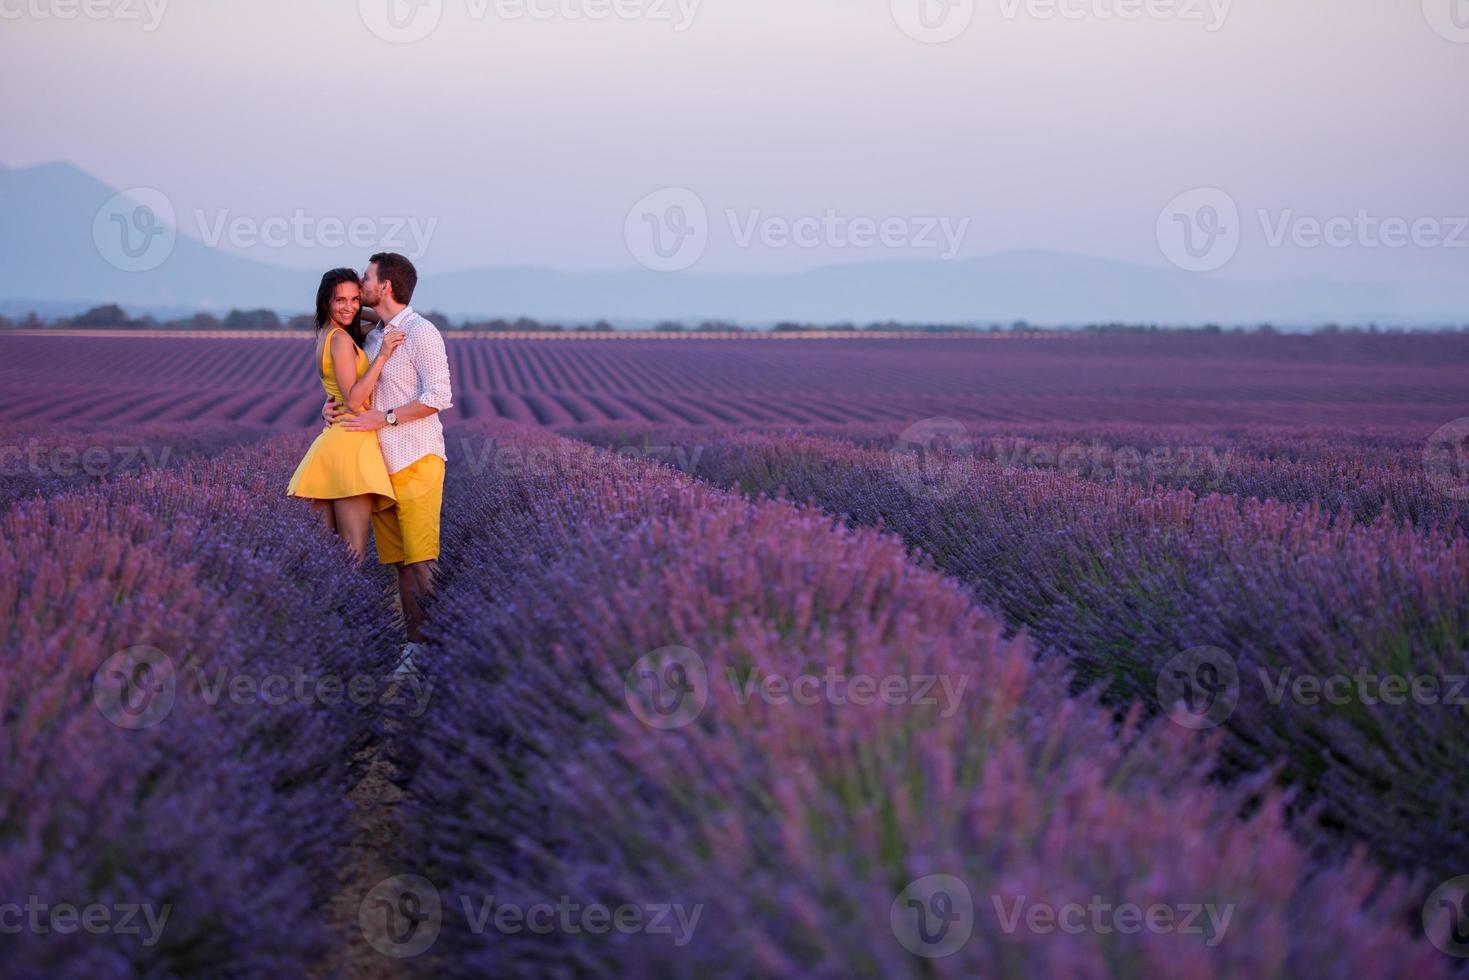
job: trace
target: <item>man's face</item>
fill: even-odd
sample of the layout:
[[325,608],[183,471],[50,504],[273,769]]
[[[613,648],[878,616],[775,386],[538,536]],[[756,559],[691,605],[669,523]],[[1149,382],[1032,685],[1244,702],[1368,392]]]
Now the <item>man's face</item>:
[[391,288],[379,279],[377,263],[370,263],[362,276],[362,301],[363,305],[375,307],[383,299],[385,289]]

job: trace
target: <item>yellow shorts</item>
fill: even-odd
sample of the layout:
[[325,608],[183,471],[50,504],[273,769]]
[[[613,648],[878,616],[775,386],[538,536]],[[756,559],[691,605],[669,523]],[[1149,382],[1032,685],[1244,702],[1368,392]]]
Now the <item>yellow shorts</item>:
[[389,475],[396,494],[396,506],[373,513],[372,520],[376,546],[381,564],[411,564],[437,559],[440,551],[440,517],[446,464],[440,456],[430,454],[419,459],[401,471]]

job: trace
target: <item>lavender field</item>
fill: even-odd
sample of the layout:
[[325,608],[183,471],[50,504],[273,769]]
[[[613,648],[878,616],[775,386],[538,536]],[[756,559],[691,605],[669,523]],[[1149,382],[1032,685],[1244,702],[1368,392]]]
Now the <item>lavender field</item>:
[[0,374],[0,600],[6,639],[0,690],[0,902],[138,909],[138,932],[51,929],[0,935],[0,976],[1285,977],[1450,976],[1469,947],[1469,400],[1469,335],[1239,335],[1195,334],[883,338],[449,339],[454,382],[441,570],[421,678],[390,677],[402,632],[387,571],[358,567],[283,489],[318,422],[309,338],[12,336]]
[[[500,418],[546,425],[614,421],[696,424],[908,425],[935,416],[987,422],[1326,426],[1362,430],[1397,429],[1419,438],[1469,409],[1469,342],[1461,335],[1245,336],[1165,333],[1153,335],[1031,335],[915,336],[903,339],[808,340],[798,336],[719,341],[694,334],[660,340],[454,338],[448,342],[458,421]],[[60,337],[14,336],[1,369],[0,409],[8,420],[170,422],[210,417],[284,426],[308,426],[320,410],[306,334],[282,334],[275,340],[237,339],[224,332],[204,340],[81,334]]]

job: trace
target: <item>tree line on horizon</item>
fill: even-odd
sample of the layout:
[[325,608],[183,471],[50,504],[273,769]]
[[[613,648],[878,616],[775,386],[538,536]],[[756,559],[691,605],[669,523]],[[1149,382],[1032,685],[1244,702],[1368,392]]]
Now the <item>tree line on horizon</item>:
[[[103,304],[72,317],[45,319],[33,311],[17,321],[0,314],[0,330],[94,329],[99,330],[244,331],[310,331],[316,326],[312,314],[300,314],[283,318],[272,309],[232,310],[221,316],[205,311],[172,320],[160,320],[150,315],[132,317],[118,304]],[[1275,334],[1283,332],[1270,323],[1226,328],[1218,324],[1192,325],[1141,324],[1120,322],[1094,323],[1072,328],[1043,327],[1020,320],[1005,324],[908,323],[890,320],[859,325],[849,322],[823,324],[782,321],[769,328],[771,332],[854,332],[1003,333],[1065,332],[1124,333],[1186,332],[1212,334]],[[442,329],[453,332],[553,333],[590,333],[613,332],[619,329],[606,320],[568,326],[527,317],[455,320],[445,313],[431,311],[423,315]],[[758,333],[762,329],[722,320],[707,320],[691,325],[667,319],[645,329],[660,333]],[[1317,334],[1407,332],[1407,327],[1347,326],[1332,323],[1317,326],[1304,333]],[[1437,328],[1439,333],[1469,332],[1469,324]]]

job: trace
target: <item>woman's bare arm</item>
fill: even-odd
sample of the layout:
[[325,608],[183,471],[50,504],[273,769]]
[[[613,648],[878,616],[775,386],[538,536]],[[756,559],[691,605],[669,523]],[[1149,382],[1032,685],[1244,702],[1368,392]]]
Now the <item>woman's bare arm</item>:
[[349,410],[354,412],[364,409],[369,403],[386,361],[403,342],[402,331],[389,331],[384,338],[382,347],[361,378],[356,377],[356,346],[346,334],[339,332],[332,337],[333,370],[340,390],[344,393],[344,399]]

